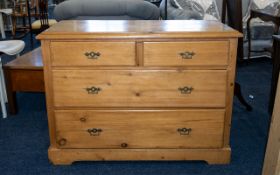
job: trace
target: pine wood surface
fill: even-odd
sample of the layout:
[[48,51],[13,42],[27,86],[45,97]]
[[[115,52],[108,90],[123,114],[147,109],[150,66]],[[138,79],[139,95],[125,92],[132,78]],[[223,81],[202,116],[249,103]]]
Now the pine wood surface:
[[[229,142],[233,92],[234,87],[237,40],[241,34],[222,24],[211,21],[63,21],[52,27],[37,37],[42,40],[42,48],[47,96],[47,101],[50,138],[49,158],[55,164],[70,164],[74,161],[87,160],[204,160],[211,164],[230,163],[230,149]],[[97,50],[103,49],[98,63],[89,63],[83,55],[86,50],[96,51],[97,43],[106,46],[107,41],[111,47],[101,47]],[[189,125],[193,128],[188,136],[189,140],[182,140],[177,131],[180,124]],[[63,49],[63,43],[74,44],[67,50],[77,50],[76,60]],[[190,51],[196,52],[191,59],[182,61],[178,54]],[[106,129],[97,136],[88,136],[93,133],[89,129],[98,129],[99,125]],[[111,55],[117,51],[116,57],[108,56],[106,62],[102,59],[102,55]],[[181,93],[179,89],[183,87],[191,87],[187,93]],[[59,64],[53,64],[64,55],[68,55]],[[51,45],[60,41],[62,45],[55,49]],[[132,43],[125,47],[121,45],[126,43]],[[73,60],[69,64],[68,59]]]
[[[57,107],[225,107],[226,91],[226,86],[227,72],[223,70],[200,70],[192,71],[152,70],[53,70],[54,105]],[[92,87],[98,88],[102,89],[96,94],[89,94],[86,89]],[[194,88],[189,94],[183,94],[179,89],[185,87]]]
[[[210,148],[222,148],[223,139],[224,110],[106,110],[100,110],[90,111],[86,110],[72,111],[55,111],[57,138],[57,143],[62,139],[66,139],[65,145],[60,145],[59,148],[122,148],[122,144],[126,144],[126,148]],[[102,129],[102,131],[95,135],[91,135],[87,130],[93,128],[98,129]],[[192,130],[188,133],[179,132],[178,130],[183,128],[190,129]]]
[[[189,42],[144,42],[144,65],[147,66],[193,66],[191,65],[202,66],[227,65],[228,63],[229,41],[193,41]],[[190,58],[185,58],[180,55],[185,53],[190,53],[195,54]]]
[[75,161],[94,161],[92,160],[101,161],[129,161],[133,160],[138,161],[148,161],[146,160],[155,161],[168,161],[172,160],[176,161],[197,160],[204,160],[208,162],[206,163],[213,164],[226,164],[230,163],[231,149],[227,147],[220,149],[58,149],[51,146],[48,151],[48,155],[52,163],[56,165],[71,165]]
[[269,134],[265,158],[264,162],[262,175],[279,175],[280,171],[280,81],[278,81],[278,83],[275,101],[274,108],[272,116]]
[[224,145],[225,147],[229,147],[230,141],[230,132],[232,115],[233,101],[234,94],[234,90],[236,71],[236,62],[237,54],[238,40],[236,39],[230,39],[229,56],[229,64],[227,68],[228,73],[227,77],[227,81],[226,86],[227,86],[226,107],[225,121],[224,132]]
[[[136,64],[135,55],[135,42],[51,42],[52,58],[52,65],[55,66],[102,66],[115,65],[132,66]],[[101,55],[96,58],[89,58],[84,54],[93,52]]]
[[48,29],[37,37],[39,39],[50,39],[54,40],[69,39],[104,39],[135,39],[139,38],[143,39],[158,38],[162,39],[167,38],[219,38],[240,37],[243,35],[231,28],[217,21],[189,20],[136,20],[138,21],[130,20],[126,21],[118,20],[66,20],[58,23]]

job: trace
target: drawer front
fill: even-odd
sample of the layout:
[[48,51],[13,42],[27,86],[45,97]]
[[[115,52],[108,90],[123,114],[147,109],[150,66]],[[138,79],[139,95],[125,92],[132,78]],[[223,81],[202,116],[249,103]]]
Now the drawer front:
[[57,107],[225,107],[226,91],[226,86],[227,72],[223,70],[188,71],[164,70],[159,71],[151,70],[53,70],[54,105]]
[[218,148],[222,147],[223,139],[224,118],[225,110],[160,110],[162,111],[156,110],[107,110],[109,111],[101,110],[92,111],[78,110],[71,111],[55,111],[56,127],[56,133],[57,143],[60,148]]
[[108,66],[120,65],[125,66],[131,66],[136,65],[135,56],[135,42],[51,42],[52,60],[52,65],[55,66],[97,66],[101,65]]
[[223,66],[228,64],[229,50],[229,41],[196,41],[194,42],[148,42],[144,43],[144,65],[147,66],[212,66]]

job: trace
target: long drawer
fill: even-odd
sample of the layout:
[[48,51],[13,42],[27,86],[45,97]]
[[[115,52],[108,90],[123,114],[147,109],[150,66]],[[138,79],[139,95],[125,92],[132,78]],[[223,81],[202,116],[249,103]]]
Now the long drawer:
[[54,105],[57,107],[225,107],[227,71],[225,70],[182,70],[178,71],[174,70],[78,70],[72,69],[74,70],[53,70]]
[[136,65],[135,46],[135,42],[51,42],[52,60],[52,65],[55,66],[114,66],[118,65],[125,66],[131,66]]
[[228,64],[229,52],[229,41],[195,41],[191,42],[144,42],[144,65],[147,66],[224,66]]
[[62,111],[55,111],[56,135],[57,143],[60,148],[218,148],[222,147],[223,139],[224,118],[225,112],[224,110],[64,110]]

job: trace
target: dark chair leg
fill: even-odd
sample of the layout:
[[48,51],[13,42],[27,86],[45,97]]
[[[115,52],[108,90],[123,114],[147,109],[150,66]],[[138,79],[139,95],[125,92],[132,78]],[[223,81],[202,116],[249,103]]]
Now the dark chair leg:
[[242,95],[241,88],[240,84],[236,82],[235,83],[234,94],[238,99],[241,103],[242,104],[246,107],[247,111],[252,111],[252,107],[247,103]]

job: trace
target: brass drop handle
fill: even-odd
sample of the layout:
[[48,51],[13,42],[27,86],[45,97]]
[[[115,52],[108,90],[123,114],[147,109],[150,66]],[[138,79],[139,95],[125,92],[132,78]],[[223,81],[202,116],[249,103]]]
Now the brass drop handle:
[[183,52],[179,53],[179,54],[182,58],[183,59],[192,59],[195,54],[195,52],[191,51],[192,52],[188,51]]
[[87,52],[83,54],[89,59],[97,59],[102,55],[100,54],[102,53],[98,52],[90,51],[92,52]]
[[64,138],[61,139],[57,142],[59,146],[65,146],[67,142],[68,141]]
[[89,95],[90,94],[98,94],[102,89],[98,87],[93,86],[91,87],[85,88]]
[[186,86],[184,87],[179,87],[178,89],[181,93],[182,94],[191,94],[194,89],[194,88],[190,86]]
[[91,128],[93,129],[88,129],[87,131],[90,135],[91,136],[99,136],[102,131],[102,129],[98,128]]
[[190,135],[190,134],[192,130],[192,128],[178,128],[177,131],[178,131],[180,135]]

